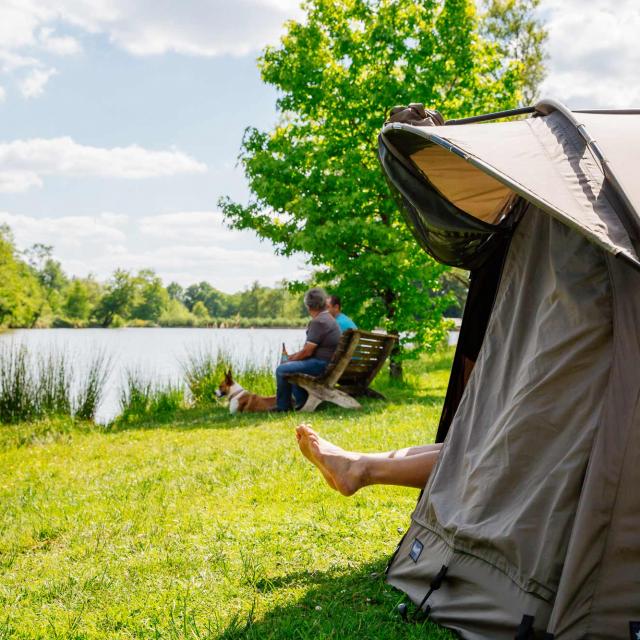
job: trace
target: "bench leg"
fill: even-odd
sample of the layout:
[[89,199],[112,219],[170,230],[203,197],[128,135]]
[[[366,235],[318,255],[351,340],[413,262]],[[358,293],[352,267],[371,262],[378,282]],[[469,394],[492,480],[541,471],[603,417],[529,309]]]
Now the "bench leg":
[[308,392],[309,396],[302,410],[306,412],[313,411],[321,401],[327,401],[337,405],[343,408],[357,409],[361,408],[361,404],[351,396],[344,392],[334,388],[331,389],[316,383],[312,380],[296,380],[296,384],[302,387]]
[[313,412],[323,400],[311,392],[310,391],[308,397],[303,407],[299,410],[302,412]]

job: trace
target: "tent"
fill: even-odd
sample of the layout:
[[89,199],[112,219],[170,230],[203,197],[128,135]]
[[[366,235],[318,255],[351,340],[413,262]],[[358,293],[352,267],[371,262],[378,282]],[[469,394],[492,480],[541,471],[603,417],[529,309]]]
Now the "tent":
[[437,439],[444,443],[438,463],[420,497],[409,527],[387,569],[387,582],[406,592],[422,613],[470,640],[556,639],[640,640],[640,215],[640,152],[640,111],[570,111],[560,103],[548,100],[533,107],[444,123],[437,112],[427,112],[419,105],[396,109],[379,136],[381,165],[420,246],[442,262],[470,269],[470,287]]

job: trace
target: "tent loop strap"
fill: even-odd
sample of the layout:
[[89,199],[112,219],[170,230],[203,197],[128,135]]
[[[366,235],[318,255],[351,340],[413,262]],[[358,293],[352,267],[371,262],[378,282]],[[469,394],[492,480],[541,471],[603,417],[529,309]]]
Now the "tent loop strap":
[[533,640],[534,636],[534,631],[533,627],[534,621],[534,616],[524,614],[515,635],[514,640]]
[[414,620],[418,619],[421,613],[423,613],[425,620],[429,615],[431,607],[427,606],[423,611],[424,606],[431,595],[442,586],[442,583],[447,573],[448,569],[448,565],[442,565],[442,566],[438,573],[431,581],[429,589],[423,599],[420,603],[414,615]]
[[[533,640],[535,636],[534,625],[535,617],[530,615],[523,615],[521,622],[516,632],[514,640]],[[546,631],[542,637],[542,640],[554,640],[554,634]]]

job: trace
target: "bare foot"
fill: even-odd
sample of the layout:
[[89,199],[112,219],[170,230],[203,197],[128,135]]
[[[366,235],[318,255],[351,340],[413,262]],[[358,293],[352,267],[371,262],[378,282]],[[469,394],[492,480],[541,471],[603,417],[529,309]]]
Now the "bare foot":
[[295,429],[299,447],[304,456],[318,468],[329,485],[345,496],[350,496],[364,485],[365,472],[363,460],[360,454],[345,451],[320,437],[309,425],[301,424]]

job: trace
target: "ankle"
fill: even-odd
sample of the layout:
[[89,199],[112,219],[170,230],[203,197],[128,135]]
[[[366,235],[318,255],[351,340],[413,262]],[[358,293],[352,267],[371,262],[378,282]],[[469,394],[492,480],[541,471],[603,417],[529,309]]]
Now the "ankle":
[[355,460],[352,467],[358,488],[362,488],[370,485],[374,483],[372,476],[372,467],[370,458],[366,455],[362,455]]

